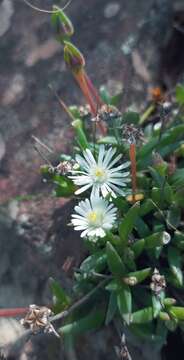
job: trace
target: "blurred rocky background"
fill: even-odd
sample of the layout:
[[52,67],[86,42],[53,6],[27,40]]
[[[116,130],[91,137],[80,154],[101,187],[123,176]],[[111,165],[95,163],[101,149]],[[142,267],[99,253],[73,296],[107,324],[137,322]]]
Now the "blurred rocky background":
[[[68,200],[55,199],[51,195],[51,188],[41,181],[40,166],[45,162],[34,149],[32,135],[36,136],[53,150],[49,160],[56,164],[60,153],[70,153],[73,136],[69,119],[60,107],[48,84],[51,84],[67,104],[84,104],[84,99],[65,66],[60,45],[55,41],[55,37],[48,14],[35,11],[25,4],[23,0],[0,0],[0,177],[0,307],[26,306],[31,303],[44,304],[51,301],[48,283],[48,278],[52,276],[62,281],[63,285],[71,289],[72,275],[66,276],[62,266],[69,256],[72,260],[72,266],[78,265],[84,253],[81,242],[67,225],[73,204]],[[149,87],[156,85],[160,85],[169,90],[173,89],[177,81],[182,81],[184,66],[184,7],[183,0],[99,0],[72,0],[66,10],[73,22],[75,29],[74,41],[84,54],[86,58],[88,73],[97,87],[105,85],[111,94],[121,93],[121,110],[131,109],[143,111],[148,99]],[[119,339],[114,336],[110,328],[84,338],[77,344],[76,351],[67,355],[63,353],[62,346],[58,341],[49,337],[48,341],[40,337],[16,350],[9,358],[24,360],[29,359],[86,359],[115,359],[114,345],[118,344]],[[145,343],[144,350],[133,342],[133,360],[160,360],[159,354],[153,352]],[[16,322],[10,324],[3,320],[0,324],[1,341],[10,335],[10,329],[15,328],[15,334],[21,330]],[[41,8],[50,9],[54,3],[62,7],[66,2],[49,0],[31,0],[32,4]]]

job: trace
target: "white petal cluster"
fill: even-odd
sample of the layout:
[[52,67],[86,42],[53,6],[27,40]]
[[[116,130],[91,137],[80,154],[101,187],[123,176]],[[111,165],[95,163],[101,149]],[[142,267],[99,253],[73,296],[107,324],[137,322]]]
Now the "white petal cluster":
[[114,165],[118,163],[121,158],[121,155],[115,156],[116,150],[110,147],[106,152],[104,145],[100,145],[99,150],[98,159],[96,160],[91,151],[87,148],[83,153],[83,157],[79,155],[76,156],[76,161],[80,169],[81,170],[74,170],[71,177],[70,177],[73,181],[80,188],[74,193],[78,195],[92,187],[92,194],[102,194],[103,197],[105,197],[110,193],[114,198],[118,194],[124,196],[126,195],[122,188],[126,186],[126,184],[131,180],[127,177],[129,176],[129,171],[123,172],[122,170],[127,168],[130,163],[126,162],[114,167]]
[[91,194],[90,200],[86,199],[80,202],[75,208],[76,213],[72,215],[72,224],[74,225],[74,229],[77,230],[82,231],[81,237],[104,237],[107,231],[111,229],[116,219],[116,209],[113,204],[109,204],[107,200],[104,199],[98,195]]

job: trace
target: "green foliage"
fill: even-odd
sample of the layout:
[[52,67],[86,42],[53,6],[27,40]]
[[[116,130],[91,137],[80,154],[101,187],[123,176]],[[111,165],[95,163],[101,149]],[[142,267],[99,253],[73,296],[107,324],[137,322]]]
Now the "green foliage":
[[[73,314],[60,329],[62,335],[77,335],[91,329],[95,329],[108,324],[119,319],[137,336],[159,344],[163,344],[169,331],[174,331],[178,325],[183,329],[184,309],[180,294],[183,290],[184,244],[184,224],[183,220],[184,208],[184,153],[183,149],[184,133],[183,115],[181,111],[177,116],[171,112],[169,118],[162,119],[164,115],[160,113],[160,105],[153,103],[142,116],[135,112],[128,111],[123,114],[116,112],[114,106],[118,106],[121,94],[111,97],[103,86],[100,91],[100,99],[97,91],[91,83],[83,68],[85,64],[83,57],[79,50],[68,40],[65,44],[65,60],[73,71],[73,66],[77,64],[79,85],[90,105],[92,113],[88,121],[83,119],[78,106],[69,107],[73,117],[72,125],[75,135],[75,145],[74,152],[86,158],[85,150],[89,148],[96,162],[101,144],[105,145],[104,152],[112,148],[116,150],[117,155],[123,155],[123,160],[119,158],[116,167],[129,160],[130,146],[130,139],[126,142],[122,135],[122,127],[128,125],[128,130],[133,125],[133,132],[141,125],[145,140],[141,145],[140,137],[136,149],[136,164],[132,161],[130,170],[136,167],[136,178],[132,170],[132,180],[137,181],[135,195],[135,189],[131,188],[131,182],[127,183],[124,195],[117,194],[117,198],[111,198],[111,194],[107,193],[106,200],[111,207],[115,206],[117,210],[116,221],[106,232],[104,237],[94,236],[85,239],[88,246],[88,253],[75,273],[74,300],[87,296],[89,304]],[[55,192],[56,196],[73,196],[77,187],[70,178],[70,174],[57,174],[45,167],[41,173],[56,185]],[[71,303],[55,281],[52,285],[53,293],[61,307],[69,307]],[[183,85],[178,85],[176,91],[176,98],[172,100],[174,107],[182,109],[184,102],[184,89]],[[59,11],[51,18],[55,26],[59,20],[63,23],[67,21]],[[163,123],[160,127],[155,125],[150,115],[154,110],[158,118],[158,124],[161,118]],[[90,188],[84,193],[79,194],[77,200],[90,199]],[[90,176],[94,176],[93,168],[94,162],[91,155],[91,171]],[[86,165],[80,169],[82,176],[86,173]],[[96,122],[94,107],[98,110]],[[96,219],[96,214],[92,213],[92,220]],[[93,296],[88,297],[90,291],[94,291]],[[172,169],[171,162],[173,158],[175,162]],[[115,179],[118,188],[119,178]]]

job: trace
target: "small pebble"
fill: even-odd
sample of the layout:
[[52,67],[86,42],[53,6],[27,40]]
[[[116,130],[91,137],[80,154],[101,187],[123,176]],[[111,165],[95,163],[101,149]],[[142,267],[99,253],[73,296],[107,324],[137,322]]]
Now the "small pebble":
[[108,19],[117,15],[120,9],[120,4],[117,2],[110,2],[112,3],[107,4],[104,10],[104,17]]

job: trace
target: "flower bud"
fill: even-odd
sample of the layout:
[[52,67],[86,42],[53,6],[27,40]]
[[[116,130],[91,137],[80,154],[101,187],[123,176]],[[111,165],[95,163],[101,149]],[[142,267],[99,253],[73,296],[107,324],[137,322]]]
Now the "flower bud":
[[123,280],[124,283],[130,286],[135,286],[138,282],[138,281],[135,276],[131,276],[129,277],[124,277]]
[[81,70],[85,65],[85,60],[81,52],[71,43],[67,41],[64,41],[65,46],[64,49],[64,58],[65,62],[67,65],[72,71],[77,72]]
[[68,17],[64,12],[64,11],[57,6],[54,5],[53,8],[56,11],[52,14],[51,19],[51,21],[53,25],[55,28],[58,38],[58,40],[62,41],[69,38],[70,37],[74,34],[74,30],[73,25],[69,18]]

